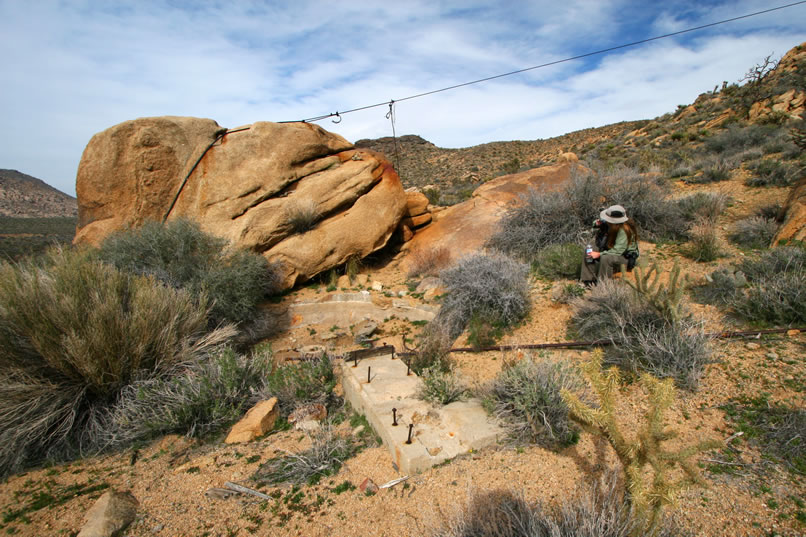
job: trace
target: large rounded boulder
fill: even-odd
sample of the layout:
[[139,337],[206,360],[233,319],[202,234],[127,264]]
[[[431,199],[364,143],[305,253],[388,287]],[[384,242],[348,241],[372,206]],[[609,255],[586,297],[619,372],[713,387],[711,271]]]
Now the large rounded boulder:
[[139,226],[145,221],[187,218],[198,222],[203,230],[229,240],[235,246],[253,249],[281,266],[285,289],[356,257],[361,258],[385,246],[406,211],[407,198],[396,172],[383,156],[366,149],[355,149],[350,142],[313,124],[260,122],[228,131],[209,118],[161,117],[130,120],[95,135],[86,147],[79,166],[76,185],[79,219],[75,243],[98,244],[112,232]]

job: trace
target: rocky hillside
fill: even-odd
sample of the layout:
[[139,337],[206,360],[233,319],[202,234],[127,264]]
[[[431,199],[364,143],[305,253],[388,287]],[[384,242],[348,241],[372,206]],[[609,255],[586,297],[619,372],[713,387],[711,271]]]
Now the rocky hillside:
[[553,162],[564,152],[574,152],[585,162],[595,167],[625,165],[645,171],[661,169],[671,170],[686,163],[686,156],[679,151],[701,145],[724,129],[750,124],[781,125],[803,117],[806,81],[806,46],[800,44],[778,61],[771,60],[750,68],[746,79],[742,83],[724,84],[700,95],[691,106],[679,106],[676,111],[651,120],[625,122],[578,131],[546,140],[495,142],[459,149],[440,148],[418,136],[410,135],[398,137],[396,141],[390,137],[357,140],[356,146],[377,150],[387,155],[395,164],[406,187],[416,187],[425,192],[434,204],[451,205],[469,198],[472,191],[482,183],[499,176],[538,167]]
[[77,200],[70,196],[50,186],[41,180],[16,170],[0,169],[0,216],[29,218],[72,217],[77,216]]

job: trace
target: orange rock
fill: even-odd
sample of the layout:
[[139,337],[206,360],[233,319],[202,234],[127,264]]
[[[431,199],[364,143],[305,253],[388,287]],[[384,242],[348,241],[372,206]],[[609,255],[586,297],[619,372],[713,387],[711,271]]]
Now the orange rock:
[[407,200],[407,216],[418,216],[426,213],[429,203],[428,198],[420,192],[410,191],[412,192],[406,192]]
[[279,414],[278,398],[274,397],[268,400],[261,401],[251,408],[244,417],[237,423],[233,427],[225,440],[226,444],[246,442],[249,442],[271,431]]
[[431,213],[426,213],[421,215],[410,217],[403,218],[401,222],[404,225],[414,229],[426,225],[431,222],[432,218]]

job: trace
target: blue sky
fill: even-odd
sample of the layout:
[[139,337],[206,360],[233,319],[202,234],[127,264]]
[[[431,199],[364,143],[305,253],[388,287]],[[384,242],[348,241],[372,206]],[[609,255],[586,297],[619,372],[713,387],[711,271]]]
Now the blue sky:
[[[419,0],[330,2],[317,0],[196,2],[137,0],[0,0],[0,45],[4,52],[0,74],[0,113],[5,127],[0,139],[0,166],[33,175],[74,196],[75,175],[82,151],[93,134],[123,121],[146,116],[177,115],[212,118],[226,128],[261,121],[295,120],[375,104],[786,4],[788,0],[687,1],[603,0],[503,0],[499,2]],[[672,111],[725,80],[734,82],[769,53],[778,57],[806,40],[806,4],[680,36],[396,104],[396,133],[418,134],[441,147],[464,147],[492,141],[547,138],[576,130],[626,120],[652,118]],[[338,125],[326,119],[318,124],[353,141],[392,135],[386,106],[346,115]]]

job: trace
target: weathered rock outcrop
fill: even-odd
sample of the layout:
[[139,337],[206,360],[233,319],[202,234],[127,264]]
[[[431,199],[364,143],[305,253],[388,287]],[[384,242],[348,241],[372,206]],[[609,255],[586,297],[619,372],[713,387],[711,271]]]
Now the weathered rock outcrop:
[[782,210],[784,216],[784,220],[773,240],[772,245],[777,245],[781,242],[797,241],[806,242],[806,177],[804,177],[793,187]]
[[416,233],[410,241],[405,244],[404,248],[410,251],[417,249],[425,250],[443,248],[451,252],[451,258],[456,259],[462,255],[482,250],[486,242],[498,229],[497,225],[508,208],[521,203],[523,197],[530,189],[549,190],[559,188],[568,181],[572,170],[580,164],[575,162],[576,155],[566,154],[560,163],[500,177],[486,183],[473,192],[471,199],[448,208],[436,214],[431,224]]
[[97,244],[114,231],[137,226],[146,221],[184,217],[198,222],[203,230],[228,239],[235,246],[252,249],[281,264],[285,289],[344,262],[352,257],[363,257],[385,245],[406,211],[407,198],[397,175],[382,155],[363,149],[356,150],[346,139],[309,123],[282,124],[261,122],[227,133],[214,120],[193,118],[161,117],[128,121],[95,135],[87,145],[79,167],[76,190],[79,204],[79,228],[74,242]]

